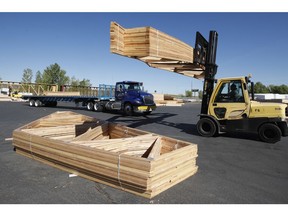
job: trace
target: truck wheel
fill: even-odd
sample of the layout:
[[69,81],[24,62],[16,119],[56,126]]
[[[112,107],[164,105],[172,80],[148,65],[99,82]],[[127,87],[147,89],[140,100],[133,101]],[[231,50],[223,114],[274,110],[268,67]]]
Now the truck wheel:
[[31,107],[35,106],[35,101],[32,99],[30,99],[29,102],[29,106]]
[[282,133],[280,129],[277,125],[270,123],[265,123],[259,127],[258,134],[261,141],[269,143],[275,143],[281,140],[281,137]]
[[202,118],[198,121],[197,126],[198,133],[202,136],[207,137],[211,137],[216,135],[217,126],[216,125],[213,120],[212,120],[209,118]]
[[130,103],[126,103],[124,107],[124,111],[125,115],[129,115],[128,116],[132,115],[133,112],[133,108],[131,104]]
[[94,108],[92,107],[94,106],[93,102],[88,102],[87,107],[87,108],[89,111],[93,111]]
[[94,110],[97,112],[102,112],[103,111],[103,107],[100,103],[96,102],[95,102],[94,106]]
[[35,107],[39,107],[42,106],[42,102],[40,100],[36,100],[35,103]]

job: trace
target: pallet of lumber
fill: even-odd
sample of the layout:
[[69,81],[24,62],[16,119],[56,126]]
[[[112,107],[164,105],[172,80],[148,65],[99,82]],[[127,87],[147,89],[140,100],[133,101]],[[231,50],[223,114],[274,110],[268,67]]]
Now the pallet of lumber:
[[170,95],[161,94],[157,93],[153,93],[154,100],[156,104],[156,106],[180,106],[184,105],[184,103],[182,99],[176,99],[174,96]]
[[162,192],[196,173],[198,168],[196,164],[197,152],[197,145],[183,141],[113,123],[108,122],[71,112],[67,111],[59,111],[30,123],[13,131],[13,144],[17,153],[42,162],[49,165],[96,182],[102,183],[128,192],[148,198],[152,198]]
[[198,64],[194,63],[194,48],[176,38],[151,27],[125,28],[115,22],[111,22],[110,29],[110,51],[113,53],[128,57],[137,59],[147,64],[152,67],[162,69],[196,78],[203,78],[204,74],[203,69]]

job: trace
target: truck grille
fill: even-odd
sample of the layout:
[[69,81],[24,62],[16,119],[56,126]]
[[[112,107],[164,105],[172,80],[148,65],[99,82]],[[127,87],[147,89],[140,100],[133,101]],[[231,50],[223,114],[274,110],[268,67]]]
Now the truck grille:
[[150,96],[144,96],[143,98],[145,105],[153,105],[154,103],[153,96],[152,95]]

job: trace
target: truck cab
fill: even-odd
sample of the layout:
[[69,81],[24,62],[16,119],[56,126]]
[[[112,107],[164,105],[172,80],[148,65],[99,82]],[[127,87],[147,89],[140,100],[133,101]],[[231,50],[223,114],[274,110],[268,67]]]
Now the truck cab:
[[143,91],[143,83],[134,81],[123,81],[121,82],[117,82],[115,88],[115,97],[114,101],[111,101],[105,104],[105,109],[108,110],[121,110],[127,115],[131,115],[132,113],[136,113],[138,112],[146,114],[150,114],[152,111],[156,109],[156,107],[155,103],[153,99],[153,95],[149,93]]

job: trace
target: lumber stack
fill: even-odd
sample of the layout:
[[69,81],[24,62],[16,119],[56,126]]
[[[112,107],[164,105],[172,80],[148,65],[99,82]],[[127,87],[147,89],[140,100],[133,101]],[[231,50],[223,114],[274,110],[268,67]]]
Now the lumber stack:
[[45,117],[39,119],[13,131],[13,144],[17,153],[42,162],[49,165],[94,181],[101,183],[148,198],[152,198],[167,189],[189,177],[196,173],[198,168],[196,164],[197,152],[197,145],[121,125],[108,122],[71,112],[66,111],[64,112],[57,112]]
[[160,94],[158,93],[153,93],[154,100],[157,106],[180,106],[184,105],[184,103],[182,99],[177,99],[171,95]]
[[42,94],[46,96],[80,96],[80,92],[79,91],[75,92],[61,92],[63,91],[58,92],[46,91]]
[[113,53],[128,57],[135,58],[146,63],[147,64],[152,67],[170,71],[196,78],[203,78],[203,68],[193,62],[194,49],[189,45],[176,38],[171,36],[151,27],[142,27],[125,29],[116,22],[111,22],[110,29],[110,51]]

